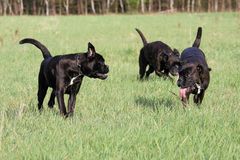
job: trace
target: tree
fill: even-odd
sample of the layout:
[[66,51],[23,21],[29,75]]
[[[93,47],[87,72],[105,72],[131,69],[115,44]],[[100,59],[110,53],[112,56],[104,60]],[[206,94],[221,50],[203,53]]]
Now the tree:
[[141,12],[144,13],[145,11],[145,7],[144,0],[141,0]]
[[94,0],[91,0],[91,7],[93,14],[96,14],[94,2]]
[[49,16],[49,1],[47,0],[45,0],[46,11],[46,15]]
[[201,6],[202,8],[201,4],[201,0],[198,0],[197,4],[198,12],[202,11],[201,10]]
[[161,4],[161,0],[158,0],[158,10],[160,13],[162,5]]
[[64,6],[66,14],[67,15],[69,15],[69,0],[65,0],[64,2]]
[[190,0],[188,0],[187,3],[187,12],[190,12]]
[[232,0],[227,0],[228,4],[228,11],[231,11],[232,9]]
[[237,0],[237,10],[240,11],[240,0]]
[[124,13],[125,12],[124,9],[123,1],[121,0],[119,0],[120,4],[121,12]]
[[174,6],[173,8],[174,4],[174,0],[170,0],[170,9],[172,13],[174,10]]
[[151,0],[149,0],[149,4],[148,9],[149,12],[152,12],[153,5],[153,1]]
[[195,5],[195,0],[192,0],[191,11],[194,12],[195,11],[195,7],[194,9]]
[[217,12],[218,10],[218,0],[213,1],[215,2],[214,5],[214,11]]

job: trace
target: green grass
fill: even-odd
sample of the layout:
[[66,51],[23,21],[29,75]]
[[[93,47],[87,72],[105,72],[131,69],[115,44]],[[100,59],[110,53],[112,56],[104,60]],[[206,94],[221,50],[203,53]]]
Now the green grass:
[[[239,95],[240,89],[239,67],[240,47],[239,35],[240,31],[240,16],[236,13],[221,13],[217,14],[175,14],[163,15],[95,16],[45,17],[0,17],[0,76],[0,159],[120,159],[214,159],[240,159],[240,99]],[[92,79],[86,77],[77,98],[75,116],[66,120],[59,115],[58,105],[53,110],[47,109],[47,102],[50,95],[49,91],[44,104],[44,110],[40,115],[37,109],[37,79],[39,66],[43,58],[39,50],[30,45],[19,45],[17,41],[26,37],[32,37],[40,41],[47,46],[53,55],[87,51],[87,42],[91,41],[95,46],[96,50],[103,55],[110,68],[109,78],[104,81]],[[212,68],[211,81],[202,105],[198,108],[191,103],[185,111],[179,100],[168,91],[172,91],[178,94],[178,89],[176,85],[152,75],[148,81],[141,82],[137,81],[138,71],[138,56],[142,43],[139,36],[133,28],[137,27],[142,30],[148,41],[160,40],[181,51],[193,43],[198,26],[203,26],[203,34],[201,48],[205,53],[210,67]]]

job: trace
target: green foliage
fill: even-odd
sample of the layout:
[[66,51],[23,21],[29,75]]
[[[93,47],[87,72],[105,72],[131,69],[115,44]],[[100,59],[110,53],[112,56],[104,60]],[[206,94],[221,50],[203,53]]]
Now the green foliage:
[[[232,13],[220,13],[218,14],[190,14],[152,15],[112,16],[28,17],[0,17],[0,53],[1,57],[0,80],[0,159],[107,159],[224,159],[240,159],[240,131],[239,98],[240,84],[238,65],[238,55],[240,46],[238,34],[240,30],[239,15]],[[105,57],[106,63],[110,65],[110,71],[109,78],[104,81],[89,78],[85,78],[80,92],[77,97],[75,116],[66,120],[61,117],[57,105],[53,110],[47,109],[47,103],[50,93],[46,97],[42,114],[37,111],[37,80],[39,66],[42,60],[41,52],[32,45],[19,45],[17,41],[26,37],[32,37],[37,39],[47,46],[53,55],[86,51],[87,47],[87,42],[91,41],[95,46],[96,50]],[[145,35],[148,41],[160,40],[181,51],[193,43],[198,26],[203,26],[203,34],[201,48],[205,53],[210,67],[212,68],[210,85],[202,105],[199,109],[191,102],[188,108],[184,110],[178,98],[172,95],[169,91],[178,92],[177,86],[154,75],[147,81],[141,82],[137,80],[138,70],[138,55],[143,43],[134,28],[138,27]]]

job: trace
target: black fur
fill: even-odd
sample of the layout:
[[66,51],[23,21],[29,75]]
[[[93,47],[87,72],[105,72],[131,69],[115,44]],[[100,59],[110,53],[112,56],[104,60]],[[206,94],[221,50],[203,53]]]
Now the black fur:
[[[177,75],[178,71],[179,61],[179,53],[176,49],[172,50],[168,45],[160,41],[156,41],[154,42],[148,43],[142,32],[138,29],[135,30],[139,33],[139,34],[142,40],[144,46],[143,47],[140,51],[139,60],[139,69],[140,79],[143,79],[146,73],[146,79],[147,78],[148,78],[150,74],[154,72],[159,76],[170,77],[168,78],[172,79],[169,74],[170,72],[173,76]],[[146,71],[147,65],[148,66],[149,66],[147,73]]]
[[177,83],[180,88],[182,89],[186,88],[187,89],[186,98],[181,99],[185,105],[189,100],[189,96],[190,94],[194,94],[194,98],[193,99],[195,104],[201,104],[204,97],[205,92],[208,87],[210,80],[210,75],[209,73],[211,69],[209,68],[207,63],[206,60],[205,55],[202,50],[199,49],[200,43],[201,42],[202,28],[200,27],[199,26],[196,38],[192,46],[193,47],[187,48],[182,52],[180,57],[181,65],[179,69],[179,78]]
[[[19,43],[22,44],[26,43],[30,43],[34,45],[41,50],[44,59],[41,64],[39,73],[38,82],[38,109],[40,110],[44,107],[42,106],[48,87],[53,88],[48,105],[51,109],[54,106],[55,102],[54,100],[56,95],[59,106],[60,113],[65,116],[72,115],[74,111],[76,99],[76,95],[77,95],[80,89],[83,78],[85,76],[92,78],[106,79],[109,71],[108,67],[105,63],[104,58],[100,54],[96,53],[94,46],[90,43],[88,43],[88,51],[85,53],[78,53],[72,54],[60,55],[53,57],[51,55],[47,48],[42,44],[36,40],[27,38],[20,41]],[[68,105],[68,113],[65,106],[64,98],[64,94],[69,94]]]

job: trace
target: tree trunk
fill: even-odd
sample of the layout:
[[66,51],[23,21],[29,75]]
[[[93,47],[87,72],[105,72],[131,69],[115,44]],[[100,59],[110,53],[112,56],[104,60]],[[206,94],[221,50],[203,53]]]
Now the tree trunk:
[[[115,3],[115,13],[118,13],[118,1],[116,0]],[[114,1],[113,0],[113,2],[114,2]]]
[[230,0],[228,0],[228,11],[231,11],[232,9],[232,1]]
[[221,5],[221,11],[225,11],[225,0],[222,0]]
[[208,12],[211,12],[211,0],[208,0]]
[[109,13],[110,5],[110,0],[107,0],[107,6],[106,13]]
[[161,6],[162,8],[161,4],[161,0],[158,0],[158,11],[161,12]]
[[181,10],[184,11],[185,11],[185,0],[180,1],[182,2],[181,6]]
[[191,9],[192,12],[196,11],[195,10],[195,0],[192,0]]
[[237,10],[240,11],[240,0],[237,0]]
[[188,0],[187,3],[187,12],[190,12],[190,0]]
[[96,14],[95,7],[94,0],[91,0],[91,7],[93,14]]
[[35,15],[37,14],[36,1],[37,0],[32,0],[32,12],[33,10],[32,14]]
[[214,7],[215,12],[219,11],[218,10],[218,0],[215,0]]
[[198,0],[197,5],[197,9],[199,13],[201,10],[201,0]]
[[145,7],[144,0],[141,0],[141,12],[144,13],[145,11]]
[[121,9],[121,12],[124,13],[124,8],[123,1],[121,0],[119,0]]
[[151,0],[149,0],[149,4],[148,9],[149,12],[152,12],[153,5],[153,1]]
[[7,5],[8,1],[9,0],[3,0],[3,14],[6,15],[7,15],[7,9],[8,3]]
[[56,1],[54,0],[50,0],[51,4],[50,5],[51,10],[50,14],[52,15],[56,15]]
[[85,13],[87,16],[88,12],[88,0],[85,0]]
[[172,13],[174,10],[174,0],[170,0],[170,9]]
[[65,11],[67,16],[68,14],[69,16],[69,0],[65,0],[64,5]]
[[0,2],[0,15],[4,14],[3,13],[3,9],[2,2]]
[[49,1],[47,0],[45,0],[46,11],[46,15],[49,16]]
[[83,1],[82,0],[78,0],[77,2],[77,6],[78,14],[83,14],[84,13],[83,8],[84,4],[83,6]]
[[8,4],[9,14],[12,15],[13,15],[12,7],[11,3],[12,4],[11,0],[10,3],[8,0]]

